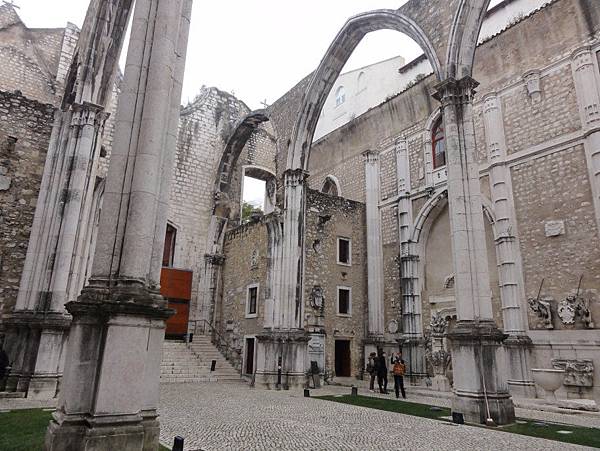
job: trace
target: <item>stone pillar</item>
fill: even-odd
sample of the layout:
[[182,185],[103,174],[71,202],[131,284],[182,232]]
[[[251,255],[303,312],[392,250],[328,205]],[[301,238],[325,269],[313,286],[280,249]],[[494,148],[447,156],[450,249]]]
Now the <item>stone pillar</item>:
[[489,414],[496,424],[506,424],[514,421],[514,408],[503,373],[504,365],[501,344],[506,336],[499,330],[493,320],[483,215],[481,197],[478,165],[475,159],[475,138],[472,105],[474,90],[477,84],[472,78],[466,77],[460,80],[448,79],[437,86],[436,98],[441,101],[447,144],[448,194],[451,234],[455,280],[456,306],[458,321],[455,327],[448,335],[452,342],[452,353],[454,373],[454,396],[452,405],[453,411],[463,414],[467,422],[484,423]]
[[304,232],[304,220],[303,215],[305,199],[305,186],[307,174],[303,169],[291,169],[284,172],[285,194],[285,209],[283,215],[283,226],[277,216],[267,223],[269,235],[269,257],[270,261],[269,280],[269,292],[266,297],[264,333],[257,336],[257,351],[255,385],[267,388],[278,388],[303,387],[306,383],[306,373],[308,369],[308,344],[309,338],[304,329],[304,314],[302,289]]
[[484,96],[484,109],[483,114],[487,149],[490,166],[489,180],[491,196],[496,216],[495,237],[497,260],[500,277],[500,290],[502,305],[504,332],[510,336],[504,343],[509,363],[507,368],[508,374],[508,383],[511,395],[520,397],[535,398],[535,385],[531,378],[529,368],[531,340],[526,333],[526,307],[522,308],[521,304],[526,299],[520,261],[518,240],[516,236],[516,220],[510,170],[506,163],[507,149],[501,104],[496,92]]
[[398,199],[398,224],[400,248],[399,263],[402,303],[402,328],[403,336],[402,343],[404,359],[408,361],[408,376],[413,383],[417,383],[426,374],[424,354],[423,332],[421,312],[421,302],[418,284],[418,266],[419,258],[414,251],[414,244],[411,240],[413,219],[412,204],[410,196],[411,185],[408,149],[406,139],[402,138],[395,142],[395,148],[397,160]]
[[204,272],[200,274],[199,301],[197,307],[195,319],[199,321],[199,331],[210,334],[210,330],[203,327],[201,323],[205,321],[215,326],[215,308],[217,289],[218,283],[220,279],[220,271],[225,258],[222,254],[222,247],[228,220],[213,214],[209,227],[208,240],[206,244],[206,252],[204,256]]
[[367,250],[368,294],[368,334],[371,339],[383,338],[385,328],[384,323],[383,274],[383,252],[381,236],[381,222],[379,208],[380,193],[379,172],[379,161],[378,154],[372,151],[367,151],[363,153],[365,165],[366,194]]
[[159,206],[162,186],[160,176],[169,177],[170,171],[162,167],[172,156],[173,108],[178,96],[177,80],[181,80],[182,64],[178,64],[177,46],[187,38],[190,2],[183,0],[137,0],[135,9],[124,81],[118,108],[113,152],[107,179],[107,185],[91,279],[76,302],[69,302],[66,307],[73,318],[67,350],[63,385],[57,410],[54,414],[46,435],[45,450],[81,449],[104,451],[119,449],[158,450],[159,425],[157,412],[160,368],[165,322],[172,312],[158,291],[158,283],[152,259],[157,222],[162,220]]
[[584,136],[584,146],[588,169],[598,232],[600,233],[600,82],[597,67],[594,63],[595,53],[587,46],[575,50],[572,55],[572,67],[576,93],[580,111]]

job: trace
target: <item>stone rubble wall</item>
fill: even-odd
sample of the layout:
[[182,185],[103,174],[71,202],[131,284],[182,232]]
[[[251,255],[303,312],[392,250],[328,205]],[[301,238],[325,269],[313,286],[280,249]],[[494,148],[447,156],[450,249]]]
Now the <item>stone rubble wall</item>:
[[32,224],[54,117],[54,109],[52,105],[40,103],[17,94],[0,91],[0,321],[3,313],[11,311],[15,304]]

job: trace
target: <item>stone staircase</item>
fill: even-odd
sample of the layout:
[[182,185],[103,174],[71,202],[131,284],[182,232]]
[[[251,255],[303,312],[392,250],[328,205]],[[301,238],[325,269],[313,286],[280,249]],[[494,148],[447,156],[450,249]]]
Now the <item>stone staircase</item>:
[[[192,342],[188,345],[182,341],[165,341],[163,347],[163,356],[161,364],[161,374],[160,379],[161,383],[187,383],[210,382],[243,382],[240,374],[223,356],[211,342],[209,336],[195,335]],[[216,361],[215,371],[211,371],[212,360]]]

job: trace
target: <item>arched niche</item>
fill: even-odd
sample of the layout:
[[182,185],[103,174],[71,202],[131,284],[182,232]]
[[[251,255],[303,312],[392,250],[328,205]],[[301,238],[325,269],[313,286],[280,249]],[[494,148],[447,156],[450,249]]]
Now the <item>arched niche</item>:
[[322,193],[338,197],[342,196],[341,186],[339,181],[336,177],[332,175],[328,175],[324,180],[321,187],[321,191]]
[[[446,188],[437,190],[422,208],[415,219],[412,238],[415,254],[419,257],[413,262],[416,266],[415,271],[419,279],[417,288],[421,301],[423,328],[427,329],[432,313],[441,313],[455,317],[456,313],[455,308],[454,275],[457,271],[454,267],[450,236],[449,211]],[[484,225],[490,278],[490,290],[492,294],[492,301],[494,318],[498,325],[502,328],[502,306],[499,287],[502,274],[498,271],[496,255],[499,251],[496,243],[495,216],[491,202],[487,199],[483,198]]]

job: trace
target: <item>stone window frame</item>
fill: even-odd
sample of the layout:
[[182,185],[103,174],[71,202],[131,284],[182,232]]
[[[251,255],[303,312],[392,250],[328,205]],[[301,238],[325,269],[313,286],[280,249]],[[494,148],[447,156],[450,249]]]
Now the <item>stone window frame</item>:
[[324,194],[331,195],[333,195],[324,191],[325,188],[328,182],[333,185],[334,185],[337,191],[336,197],[342,197],[342,193],[340,183],[338,179],[334,175],[328,174],[323,181],[320,192]]
[[[433,111],[427,120],[423,132],[423,157],[425,184],[425,187],[430,188],[443,184],[447,182],[447,164],[436,168],[434,168],[433,155],[433,130],[440,120],[443,127],[443,121],[441,107],[439,107]],[[447,162],[447,153],[446,155],[446,164]]]
[[[344,236],[337,236],[336,243],[336,260],[337,264],[342,266],[351,267],[352,265],[352,239],[348,237]],[[348,262],[344,262],[340,261],[340,240],[344,240],[348,242]]]
[[[336,315],[340,317],[352,318],[352,287],[341,285],[336,286]],[[348,313],[340,313],[340,291],[342,290],[348,291],[349,294],[348,299]]]
[[[177,240],[178,231],[178,227],[177,227],[169,221],[166,226],[165,233],[165,239],[163,247],[162,266],[163,267],[173,268],[175,261],[175,255]],[[169,243],[167,239],[171,230],[172,232],[171,237],[172,237],[170,245],[168,250],[169,252],[168,261],[165,260],[168,243]],[[165,266],[165,262],[167,263]]]
[[[254,283],[247,285],[246,290],[245,314],[245,318],[249,319],[258,317],[259,309],[259,305],[260,283]],[[250,312],[250,291],[256,287],[256,299],[255,312],[253,313]]]

